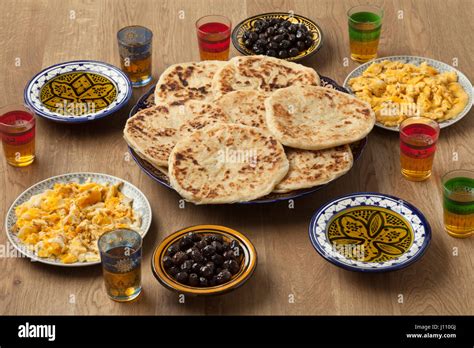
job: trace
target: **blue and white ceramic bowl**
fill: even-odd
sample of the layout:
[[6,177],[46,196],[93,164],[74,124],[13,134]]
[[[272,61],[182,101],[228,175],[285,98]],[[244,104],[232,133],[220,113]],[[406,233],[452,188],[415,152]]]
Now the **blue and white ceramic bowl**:
[[111,115],[126,105],[132,96],[132,88],[130,80],[125,73],[115,66],[102,62],[87,60],[77,60],[54,65],[45,69],[33,77],[27,85],[24,91],[24,101],[39,116],[55,121],[69,123],[78,123],[91,121]]
[[364,272],[384,272],[404,268],[416,261],[423,255],[431,240],[431,229],[429,223],[420,211],[409,203],[396,197],[377,193],[356,193],[337,198],[324,205],[313,215],[309,227],[309,236],[312,244],[318,253],[329,262],[348,270]]
[[133,210],[141,217],[140,235],[144,237],[147,233],[151,225],[152,213],[150,205],[146,197],[137,187],[122,179],[107,174],[82,172],[83,173],[72,173],[55,176],[42,181],[32,186],[19,195],[10,207],[7,213],[5,221],[5,229],[9,241],[17,251],[26,257],[39,262],[57,266],[71,267],[95,265],[100,263],[100,261],[94,262],[79,262],[66,264],[52,258],[43,258],[36,255],[34,251],[26,247],[24,243],[13,233],[13,227],[16,222],[15,208],[27,201],[34,195],[39,194],[53,187],[57,183],[68,183],[72,182],[83,183],[89,179],[94,182],[102,184],[115,184],[119,182],[123,183],[121,190],[122,193],[133,200],[132,205]]
[[[400,56],[393,56],[377,58],[361,65],[352,71],[346,78],[342,86],[352,94],[354,94],[348,84],[348,81],[353,78],[360,76],[371,64],[386,60],[391,61],[399,61],[403,63],[409,63],[417,66],[424,62],[438,70],[441,73],[455,71],[458,77],[458,82],[467,94],[469,99],[464,109],[456,117],[439,123],[440,128],[445,128],[459,121],[465,116],[467,115],[471,108],[473,103],[473,86],[467,77],[461,72],[455,68],[443,62],[428,58],[415,56],[406,56],[404,55]],[[376,121],[376,126],[385,129],[398,132],[399,128],[398,126],[394,127],[386,126]]]

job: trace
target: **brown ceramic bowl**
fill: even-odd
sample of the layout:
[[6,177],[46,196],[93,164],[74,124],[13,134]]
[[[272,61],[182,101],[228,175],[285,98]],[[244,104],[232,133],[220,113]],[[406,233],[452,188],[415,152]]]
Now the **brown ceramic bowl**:
[[[252,243],[242,234],[234,230],[227,227],[216,225],[197,225],[182,229],[172,234],[163,240],[157,247],[154,252],[152,259],[152,270],[154,275],[161,284],[167,288],[185,295],[202,296],[217,295],[229,292],[243,285],[252,275],[256,267],[257,261],[257,253]],[[227,241],[233,239],[237,241],[242,249],[241,264],[239,272],[232,276],[231,280],[223,284],[211,287],[194,287],[177,282],[172,276],[167,273],[163,264],[163,258],[166,254],[168,248],[189,232],[196,233],[202,235],[220,235]]]

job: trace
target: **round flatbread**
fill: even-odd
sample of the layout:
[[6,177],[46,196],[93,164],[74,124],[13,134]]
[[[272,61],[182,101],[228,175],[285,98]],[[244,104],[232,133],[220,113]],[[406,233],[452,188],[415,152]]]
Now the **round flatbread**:
[[229,120],[222,110],[213,103],[194,101],[190,101],[184,105],[170,105],[163,103],[158,104],[152,107],[142,110],[127,120],[124,132],[124,138],[132,149],[142,158],[146,160],[156,167],[166,167],[168,164],[168,158],[177,141],[196,130],[217,122],[228,122]]
[[161,75],[155,89],[155,103],[167,103],[171,105],[176,104],[184,104],[191,100],[211,101],[213,97],[211,90],[211,85],[213,77],[216,71],[226,63],[222,61],[204,61],[200,62],[196,62],[182,63],[169,66]]
[[230,203],[248,201],[261,197],[271,192],[277,183],[281,181],[288,171],[289,165],[282,146],[271,134],[258,128],[235,124],[218,124],[196,131],[176,144],[169,158],[169,173],[171,186],[185,199],[196,204],[211,204]]
[[311,150],[325,149],[354,142],[364,138],[372,129],[375,123],[375,115],[369,104],[348,94],[324,87],[308,86],[303,87],[293,86],[275,91],[265,100],[266,112],[266,122],[269,129],[282,144],[296,148]]
[[265,118],[265,107],[264,102],[268,94],[266,93],[249,90],[250,91],[236,91],[228,93],[218,98],[215,102],[231,120],[231,122],[259,128],[267,130]]
[[232,58],[222,67],[218,70],[214,76],[212,84],[212,89],[216,98],[236,90],[253,90],[257,91],[270,92],[280,88],[296,85],[301,86],[320,85],[320,78],[314,69],[306,67],[302,65],[271,57],[265,56],[257,55],[255,56],[240,56]]
[[353,164],[353,156],[349,145],[344,145],[333,148],[320,150],[305,150],[289,148],[285,148],[286,155],[289,161],[289,171],[283,180],[274,188],[274,192],[283,193],[324,184],[336,179],[349,171]]

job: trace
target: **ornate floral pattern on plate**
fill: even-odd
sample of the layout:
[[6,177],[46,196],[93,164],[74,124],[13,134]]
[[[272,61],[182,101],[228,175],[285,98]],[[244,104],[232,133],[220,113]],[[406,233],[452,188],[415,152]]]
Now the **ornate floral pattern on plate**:
[[119,68],[102,62],[84,60],[67,62],[51,66],[42,71],[32,78],[26,87],[24,93],[25,102],[38,115],[55,121],[71,123],[87,122],[107,116],[117,111],[127,104],[132,95],[132,87],[129,79]]
[[375,193],[358,193],[337,198],[322,207],[314,214],[309,227],[310,240],[319,254],[332,263],[349,270],[368,272],[381,272],[403,268],[418,260],[424,253],[431,239],[431,230],[427,221],[421,212],[411,204],[396,197]]

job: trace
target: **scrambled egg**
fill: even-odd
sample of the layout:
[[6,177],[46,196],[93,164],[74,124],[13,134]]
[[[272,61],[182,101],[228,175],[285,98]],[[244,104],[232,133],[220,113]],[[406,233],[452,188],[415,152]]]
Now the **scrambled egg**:
[[405,119],[412,116],[423,116],[441,122],[456,117],[465,107],[468,101],[468,96],[459,83],[457,75],[454,71],[450,72],[440,73],[425,62],[417,66],[396,61],[385,60],[379,63],[373,63],[365,70],[361,76],[349,80],[349,85],[357,97],[370,103],[376,115],[377,121],[387,126],[397,126]]
[[120,189],[123,184],[105,185],[92,182],[88,179],[84,184],[74,183],[63,183],[55,184],[54,188],[33,196],[26,202],[16,207],[15,212],[17,219],[14,229],[19,239],[24,243],[40,257],[47,258],[55,258],[65,263],[100,261],[100,257],[97,243],[98,239],[103,233],[120,228],[125,228],[140,231],[141,219],[132,209],[132,200],[121,193]]

